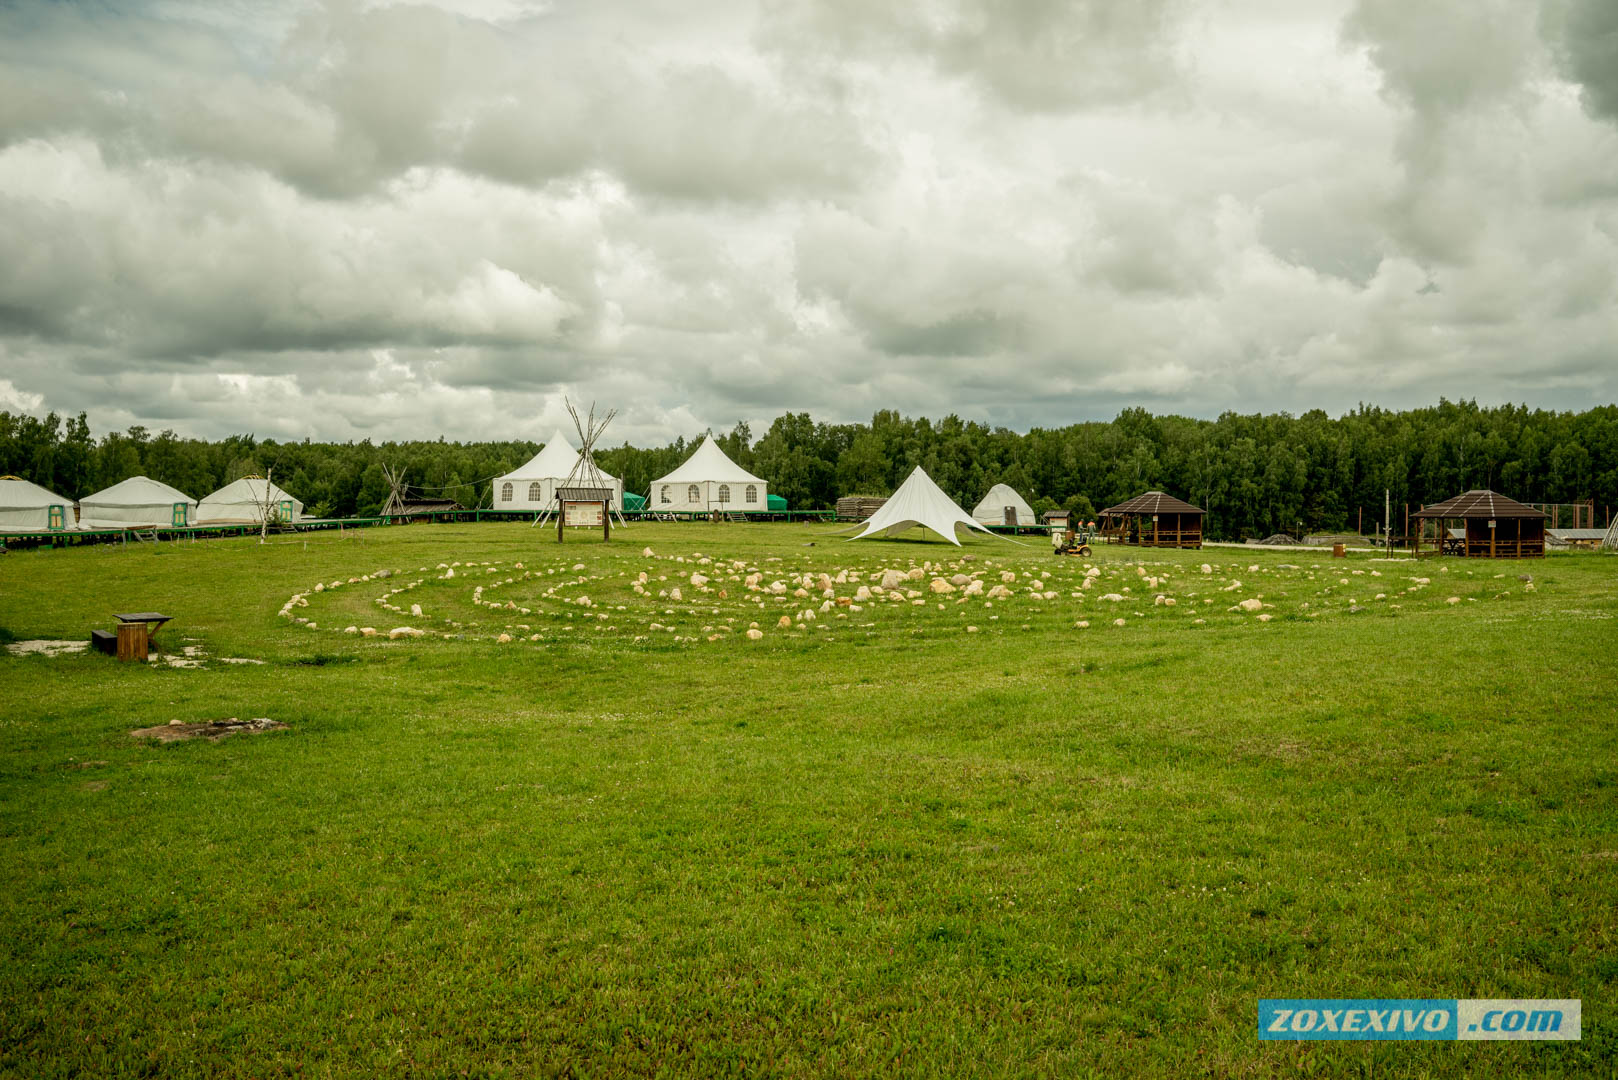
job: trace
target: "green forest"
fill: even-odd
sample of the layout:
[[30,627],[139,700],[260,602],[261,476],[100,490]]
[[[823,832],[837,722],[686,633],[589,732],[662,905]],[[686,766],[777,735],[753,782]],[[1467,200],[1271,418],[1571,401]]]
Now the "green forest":
[[[714,437],[734,460],[763,478],[795,509],[827,509],[842,495],[887,495],[919,464],[958,502],[969,509],[997,482],[1021,491],[1038,512],[1060,506],[1086,514],[1154,488],[1205,507],[1210,537],[1236,539],[1290,532],[1372,531],[1381,520],[1385,491],[1391,493],[1396,528],[1402,527],[1403,507],[1435,502],[1472,488],[1489,488],[1525,502],[1594,501],[1600,525],[1618,502],[1618,405],[1564,412],[1442,401],[1433,407],[1398,412],[1367,405],[1336,419],[1317,409],[1303,414],[1244,415],[1228,412],[1211,421],[1128,408],[1113,419],[1020,433],[950,416],[937,421],[881,410],[867,423],[828,425],[804,413],[784,413],[758,439],[744,422]],[[365,516],[377,513],[389,493],[382,466],[403,468],[411,487],[445,495],[469,507],[490,505],[491,479],[524,463],[541,445],[533,442],[279,442],[244,434],[210,442],[137,427],[95,436],[83,415],[67,419],[0,412],[0,474],[20,475],[75,500],[135,474],[153,477],[198,498],[243,475],[268,473],[316,516]],[[639,494],[690,454],[701,435],[658,447],[621,446],[598,452],[599,463]]]

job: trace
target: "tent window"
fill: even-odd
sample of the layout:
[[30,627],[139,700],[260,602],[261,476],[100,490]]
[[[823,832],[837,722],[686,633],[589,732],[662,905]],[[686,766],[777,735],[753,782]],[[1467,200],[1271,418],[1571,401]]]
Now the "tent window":
[[187,524],[187,503],[180,502],[173,504],[172,509],[171,524],[175,527],[185,527]]
[[53,530],[59,530],[65,528],[65,508],[61,505],[50,505],[48,509],[48,527]]
[[513,483],[509,482],[505,482],[502,486],[501,491],[501,502],[509,502],[513,501],[514,493]]
[[758,500],[757,485],[748,485],[745,490],[745,502],[748,504],[756,504]]
[[697,503],[701,501],[701,498],[699,486],[691,483],[688,487],[687,503]]
[[660,498],[661,504],[668,504],[672,502],[671,486],[665,485],[661,487]]
[[722,504],[728,504],[730,501],[730,490],[729,485],[721,484],[718,490],[718,501]]
[[542,497],[542,486],[540,482],[535,481],[530,483],[528,498],[529,502],[539,502]]

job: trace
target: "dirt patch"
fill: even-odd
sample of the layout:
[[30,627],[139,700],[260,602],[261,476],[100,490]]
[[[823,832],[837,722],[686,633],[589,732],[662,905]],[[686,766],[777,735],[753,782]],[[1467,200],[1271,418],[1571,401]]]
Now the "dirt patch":
[[87,781],[80,785],[82,790],[89,791],[99,791],[104,790],[109,786],[109,782],[104,780],[98,780],[94,781]]
[[63,640],[38,639],[14,642],[6,645],[7,652],[16,656],[37,655],[52,657],[83,652],[88,648],[89,640]]
[[84,769],[100,767],[108,765],[108,761],[104,760],[87,760],[80,762],[71,762],[67,767],[71,769]]
[[283,729],[288,726],[281,722],[262,717],[243,720],[236,718],[206,722],[193,723],[173,722],[169,724],[133,730],[130,736],[140,738],[152,738],[165,743],[197,738],[206,738],[214,741],[240,732],[255,733]]

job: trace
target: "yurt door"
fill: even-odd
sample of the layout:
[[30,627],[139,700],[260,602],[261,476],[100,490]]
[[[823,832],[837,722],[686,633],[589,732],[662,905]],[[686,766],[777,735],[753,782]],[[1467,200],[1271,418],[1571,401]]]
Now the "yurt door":
[[179,502],[172,505],[171,524],[175,527],[185,527],[187,524],[187,503]]
[[1003,509],[1003,525],[1013,527],[1018,526],[1017,511],[1014,506],[1005,506]]
[[62,530],[65,526],[65,509],[63,505],[53,504],[48,507],[48,528],[52,530]]
[[287,523],[291,522],[293,518],[293,505],[291,500],[282,500],[279,505],[279,521]]

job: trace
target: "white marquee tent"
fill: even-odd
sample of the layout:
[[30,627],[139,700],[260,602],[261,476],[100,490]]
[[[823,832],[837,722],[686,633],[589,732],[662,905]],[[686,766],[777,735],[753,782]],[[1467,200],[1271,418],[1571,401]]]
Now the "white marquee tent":
[[[559,427],[539,453],[521,467],[495,479],[493,483],[493,509],[538,512],[553,506],[556,488],[573,475],[582,453],[573,446]],[[623,486],[621,479],[609,475],[598,467],[598,474],[613,488],[613,508],[622,511]]]
[[36,484],[13,476],[0,478],[0,532],[36,532],[73,530],[79,527],[75,520],[72,500],[63,498]]
[[995,484],[972,512],[972,517],[984,525],[1035,526],[1039,524],[1031,507],[1013,488],[1004,484]]
[[135,476],[80,500],[81,526],[94,529],[106,529],[187,526],[195,523],[198,502],[172,487],[144,476]]
[[961,545],[955,534],[957,528],[964,527],[996,535],[964,512],[931,479],[919,465],[910,476],[864,524],[864,530],[852,538],[857,540],[879,533],[885,536],[893,536],[914,527],[930,529],[957,546]]
[[196,520],[199,525],[258,524],[263,522],[267,504],[271,521],[294,522],[302,519],[304,504],[271,482],[259,477],[245,477],[225,486],[202,499],[196,510]]
[[724,453],[710,435],[706,437],[686,461],[669,474],[652,482],[647,509],[654,512],[704,512],[716,510],[750,512],[767,511],[767,482],[741,468]]

